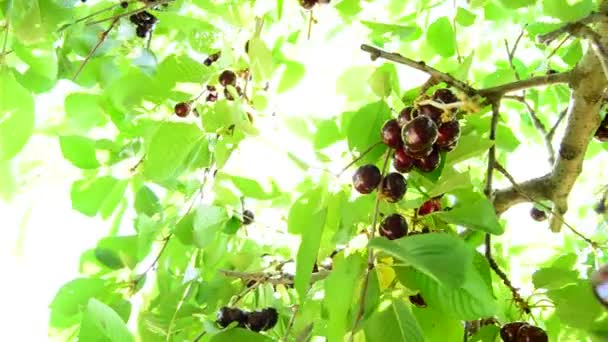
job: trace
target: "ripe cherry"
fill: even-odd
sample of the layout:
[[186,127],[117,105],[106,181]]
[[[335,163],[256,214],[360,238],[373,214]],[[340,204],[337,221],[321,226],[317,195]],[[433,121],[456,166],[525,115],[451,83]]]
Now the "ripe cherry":
[[608,263],[598,269],[591,277],[591,283],[595,294],[597,298],[600,302],[602,304],[608,308]]
[[404,177],[400,173],[392,172],[387,175],[382,181],[382,189],[381,196],[387,201],[392,203],[397,202],[402,199],[406,192],[407,188],[407,183]]
[[431,105],[423,105],[419,107],[419,110],[420,114],[426,116],[430,118],[437,124],[441,123],[441,118],[443,111],[440,109]]
[[229,85],[236,86],[236,79],[237,79],[236,75],[233,71],[229,70],[225,70],[219,75],[218,79],[220,84],[225,87],[225,86]]
[[222,327],[227,327],[230,323],[234,322],[238,322],[240,326],[244,326],[244,324],[247,320],[247,315],[248,314],[237,308],[223,307],[217,312],[217,323]]
[[218,97],[217,93],[209,93],[206,98],[206,102],[213,102],[217,101]]
[[397,118],[397,121],[400,127],[402,127],[410,121],[411,121],[414,113],[414,107],[409,106],[411,107],[406,107],[402,109]]
[[401,128],[398,123],[396,119],[392,119],[387,121],[383,126],[381,132],[382,140],[388,147],[393,148],[397,148],[402,146],[403,142],[401,139]]
[[357,169],[352,178],[354,187],[359,193],[364,194],[368,194],[378,187],[381,181],[382,176],[380,170],[376,166],[372,164],[368,164],[360,167]]
[[244,210],[242,214],[242,221],[244,225],[248,225],[252,223],[254,220],[254,215],[252,211],[250,210]]
[[395,150],[393,158],[393,166],[398,172],[405,173],[411,171],[414,166],[414,158],[410,156],[401,148]]
[[433,198],[424,202],[418,209],[418,215],[422,216],[427,215],[433,212],[439,211],[443,210],[442,209],[440,198]]
[[605,142],[608,141],[608,114],[606,114],[600,125],[596,131],[594,136],[597,140],[601,142]]
[[500,335],[501,337],[504,342],[515,342],[520,328],[525,325],[529,324],[525,322],[511,322],[502,326],[500,330]]
[[435,143],[437,139],[438,133],[436,124],[431,119],[426,116],[418,116],[405,125],[402,130],[402,139],[405,145],[412,151],[419,151],[427,149]]
[[138,25],[136,28],[136,35],[141,38],[145,38],[147,35],[149,31],[149,29],[147,26],[143,25]]
[[521,326],[518,332],[517,337],[515,340],[517,342],[521,341],[522,342],[548,342],[548,337],[545,331],[542,329],[532,325],[526,324]]
[[421,159],[416,159],[415,164],[418,169],[423,172],[430,172],[434,170],[439,166],[441,159],[438,148],[433,148],[432,152],[426,157]]
[[447,104],[458,102],[459,99],[448,89],[447,88],[443,88],[435,91],[436,92],[432,95],[433,100]]
[[204,65],[209,66],[211,65],[219,59],[221,55],[221,51],[218,51],[208,56],[204,61]]
[[438,128],[438,135],[436,143],[439,147],[447,147],[456,146],[457,142],[460,135],[460,126],[458,120],[452,120],[454,121],[449,121],[441,124]]
[[406,154],[415,159],[421,159],[425,158],[430,155],[433,149],[433,145],[432,145],[425,149],[418,151],[412,151],[406,144],[403,149]]
[[530,216],[536,221],[541,222],[546,220],[547,218],[547,214],[545,211],[535,207],[533,207],[530,212]]
[[189,114],[190,110],[190,106],[189,104],[184,102],[180,102],[175,105],[174,110],[175,114],[180,117],[185,117]]
[[278,314],[275,308],[267,308],[262,310],[249,313],[246,324],[249,329],[253,331],[257,332],[270,329],[275,326],[278,320]]
[[410,296],[409,297],[410,302],[416,306],[423,308],[428,306],[419,292],[418,294]]
[[384,218],[379,227],[379,234],[391,240],[397,239],[407,235],[408,228],[407,223],[403,216],[396,214],[392,214]]
[[312,9],[317,2],[317,0],[300,0],[300,4],[304,9],[308,10]]

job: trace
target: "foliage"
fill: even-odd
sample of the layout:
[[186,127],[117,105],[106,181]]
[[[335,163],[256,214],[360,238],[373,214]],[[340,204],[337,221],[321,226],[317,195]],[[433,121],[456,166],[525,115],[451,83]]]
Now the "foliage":
[[[342,341],[350,336],[359,341],[461,341],[466,322],[494,318],[501,324],[516,320],[535,322],[554,340],[600,340],[608,338],[606,311],[594,297],[587,280],[595,266],[608,260],[576,235],[569,235],[535,272],[522,277],[533,290],[531,316],[513,305],[510,291],[481,253],[484,233],[499,237],[509,225],[496,214],[491,197],[484,193],[488,149],[496,147],[496,160],[509,169],[515,150],[544,146],[535,119],[551,128],[568,104],[570,91],[564,83],[525,91],[524,101],[503,98],[495,139],[490,134],[492,112],[488,103],[453,89],[475,109],[460,111],[461,139],[434,173],[413,171],[407,176],[408,190],[404,200],[392,204],[353,192],[349,177],[354,168],[338,172],[355,157],[354,167],[370,163],[381,167],[390,149],[379,143],[382,124],[423,93],[449,85],[438,83],[421,89],[425,79],[404,72],[405,67],[388,61],[338,61],[340,77],[315,81],[335,87],[334,103],[324,113],[300,113],[298,106],[317,101],[312,85],[303,99],[293,95],[320,67],[309,60],[315,55],[333,59],[314,44],[340,44],[339,39],[358,33],[349,53],[369,57],[358,46],[367,43],[411,57],[481,89],[549,73],[572,70],[589,50],[584,39],[570,39],[561,46],[537,44],[535,38],[598,9],[593,0],[364,1],[342,0],[315,4],[311,15],[295,0],[222,1],[4,0],[0,7],[0,161],[11,163],[34,133],[55,136],[63,157],[83,174],[69,189],[72,208],[84,215],[110,221],[112,228],[91,250],[84,251],[80,263],[82,277],[65,283],[50,305],[50,332],[56,339],[90,341],[237,341],[304,340],[323,335],[330,341]],[[215,324],[217,309],[231,305],[252,311],[273,306],[280,314],[275,328],[259,333],[232,326],[224,330]],[[380,216],[395,212],[407,217],[411,230],[430,228],[433,232],[393,240],[365,235]],[[499,239],[493,245],[496,261],[508,274],[515,260],[526,253]],[[43,122],[45,107],[36,99],[52,93],[64,96],[62,122]],[[158,19],[142,40],[126,12],[144,7]],[[419,217],[416,208],[436,195],[450,209]],[[491,324],[474,333],[470,340],[498,341],[498,326]],[[590,143],[585,160],[592,163],[605,156],[608,144]],[[239,82],[223,87],[217,77],[226,68],[235,72]],[[174,115],[175,104],[186,103],[190,111],[185,118]],[[576,203],[579,216],[596,215],[583,204]],[[605,241],[607,232],[593,229],[591,239]],[[420,293],[426,306],[418,306],[407,297]],[[244,224],[243,210],[255,212],[253,223]],[[505,38],[513,49],[513,57],[503,52]],[[0,166],[0,188],[8,181]],[[278,106],[287,97],[293,108]],[[368,269],[370,252],[376,267]],[[539,299],[550,306],[533,305]],[[504,186],[509,181],[497,175]]]

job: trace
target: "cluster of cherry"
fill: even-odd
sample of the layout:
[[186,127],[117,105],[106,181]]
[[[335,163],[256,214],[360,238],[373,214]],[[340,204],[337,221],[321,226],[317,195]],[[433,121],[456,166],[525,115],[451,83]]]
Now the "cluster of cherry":
[[247,312],[249,311],[244,311],[238,308],[222,307],[218,312],[216,321],[221,327],[225,328],[234,322],[238,323],[238,327],[247,328],[256,332],[272,329],[276,324],[278,320],[278,315],[277,310],[271,307],[263,309],[259,311]]
[[[458,99],[448,88],[437,89],[431,98],[422,98],[413,106],[404,108],[395,119],[388,120],[383,126],[381,132],[382,141],[390,148],[394,149],[393,160],[393,167],[398,172],[390,172],[383,178],[378,166],[371,164],[364,165],[358,168],[353,176],[353,186],[359,193],[368,194],[380,186],[380,197],[391,203],[397,202],[403,198],[407,189],[407,182],[403,174],[409,172],[415,168],[421,172],[431,172],[439,166],[441,159],[440,151],[451,151],[456,147],[460,133],[460,126],[455,117]],[[404,217],[399,214],[392,214],[384,218],[378,232],[389,239],[396,239],[407,235],[408,226]],[[418,210],[418,215],[425,215],[441,210],[440,196],[427,200]]]
[[159,20],[153,15],[146,11],[143,11],[132,15],[129,18],[132,23],[136,25],[136,35],[141,38],[146,38],[149,32],[153,30],[155,25]]
[[545,331],[538,327],[529,324],[525,322],[511,322],[511,323],[504,324],[500,330],[500,336],[504,342],[548,342],[548,337]]

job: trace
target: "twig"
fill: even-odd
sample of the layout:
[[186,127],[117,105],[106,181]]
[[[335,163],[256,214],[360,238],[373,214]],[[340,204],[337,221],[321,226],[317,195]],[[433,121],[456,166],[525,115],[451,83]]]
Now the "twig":
[[[278,284],[289,285],[294,284],[294,277],[293,275],[280,272],[244,272],[228,270],[219,270],[224,276],[241,279],[245,281],[254,281],[262,283],[268,283],[274,285],[280,285]],[[312,273],[310,282],[311,284],[329,277],[330,272],[326,270],[319,270],[318,272]]]
[[521,79],[518,72],[517,71],[514,66],[513,61],[514,56],[517,48],[521,39],[525,32],[523,27],[515,42],[512,49],[509,49],[509,45],[507,39],[504,40],[506,50],[508,58],[509,64],[514,73],[517,80]]
[[129,169],[131,173],[134,173],[137,169],[143,162],[145,159],[145,155],[143,155],[135,165]]
[[[374,250],[368,247],[368,264],[366,269],[360,296],[359,310],[353,324],[349,338],[349,342],[352,342],[354,338],[356,328],[358,324],[363,317],[365,309],[366,296],[369,283],[370,272],[374,267],[375,256],[373,251]],[[368,236],[370,240],[374,237],[376,229],[379,213],[379,207],[383,186],[383,182],[382,180],[378,186],[374,210],[372,218],[372,223],[370,228],[368,231]],[[391,155],[390,150],[385,153],[386,155],[382,169],[382,178],[384,178],[387,172],[388,162]]]
[[370,53],[372,60],[379,58],[381,58],[405,65],[424,72],[430,75],[435,79],[445,83],[461,90],[471,97],[478,92],[474,88],[450,75],[427,65],[422,61],[415,61],[409,58],[402,56],[401,54],[389,52],[383,50],[366,44],[362,44],[361,49],[366,52]]
[[162,255],[169,243],[174,233],[170,233],[164,240],[164,242],[161,248],[153,261],[148,267],[135,281],[136,284],[140,282],[147,274],[149,271],[155,267]]
[[566,24],[560,28],[551,32],[541,35],[537,36],[537,41],[542,44],[547,44],[551,42],[556,39],[563,34],[570,32],[576,28],[582,25],[586,25],[603,20],[607,19],[607,15],[603,13],[592,12],[591,14],[577,21]]
[[79,75],[92,56],[101,45],[106,39],[110,31],[111,31],[118,21],[118,18],[115,18],[111,23],[108,29],[101,33],[98,42],[85,58],[71,80],[75,81]]
[[[70,23],[64,25],[57,30],[57,33],[59,33],[71,26],[91,18],[97,15],[105,12],[111,10],[120,6],[120,3],[118,3],[105,8],[104,8],[76,20]],[[138,0],[131,0],[133,1],[129,1],[129,3],[135,2]]]
[[4,39],[2,49],[0,55],[0,64],[2,64],[6,55],[7,55],[11,52],[7,52],[8,37],[10,28],[10,13],[5,13],[6,15],[6,22],[4,26]]
[[562,111],[561,111],[560,115],[557,120],[547,134],[547,138],[549,141],[553,141],[552,140],[557,128],[561,122],[565,117],[568,111],[568,108],[567,108]]
[[339,177],[349,168],[364,157],[366,155],[370,152],[376,147],[382,144],[382,141],[379,141],[372,145],[362,152],[361,152],[359,156],[354,159],[341,170],[337,175],[337,177]]
[[293,312],[287,327],[284,334],[283,339],[282,337],[281,341],[287,342],[288,340],[289,335],[293,326],[294,325],[296,316],[298,312],[299,306],[295,304]]
[[132,15],[137,14],[146,10],[152,7],[153,7],[165,4],[176,0],[160,0],[156,2],[149,2],[147,3],[143,6],[137,9],[127,12],[123,13],[113,16],[105,18],[95,21],[88,22],[85,24],[89,25],[93,25],[101,23],[107,21],[119,19],[125,17]]
[[194,342],[198,342],[201,338],[205,336],[207,332],[206,330],[202,331],[193,341]]
[[493,87],[482,89],[478,91],[478,94],[489,99],[497,99],[508,93],[535,87],[543,86],[560,83],[569,83],[571,78],[571,74],[570,70],[565,72],[533,77],[523,80],[513,82]]

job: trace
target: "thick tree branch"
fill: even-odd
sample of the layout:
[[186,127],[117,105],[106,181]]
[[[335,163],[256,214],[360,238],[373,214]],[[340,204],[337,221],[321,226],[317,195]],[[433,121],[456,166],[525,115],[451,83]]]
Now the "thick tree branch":
[[482,89],[478,91],[478,94],[489,99],[497,99],[508,93],[535,87],[561,83],[569,83],[571,76],[571,72],[567,71],[567,72],[551,74],[540,76],[532,77],[528,79],[513,82],[493,87]]
[[558,29],[548,33],[541,35],[537,36],[537,41],[543,44],[547,44],[558,38],[560,36],[565,33],[569,33],[575,30],[581,26],[587,25],[603,20],[608,19],[607,14],[594,12],[589,15],[575,22],[568,23]]

